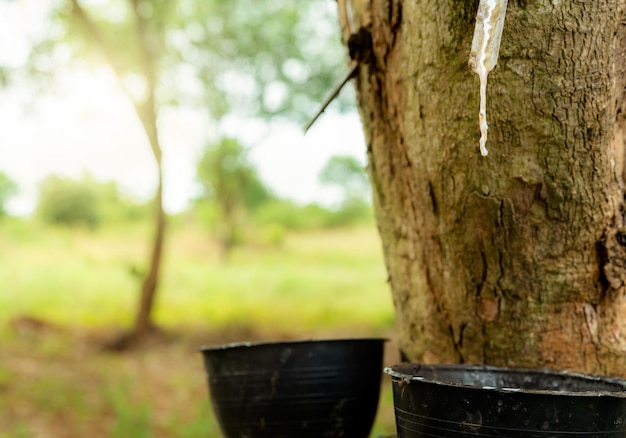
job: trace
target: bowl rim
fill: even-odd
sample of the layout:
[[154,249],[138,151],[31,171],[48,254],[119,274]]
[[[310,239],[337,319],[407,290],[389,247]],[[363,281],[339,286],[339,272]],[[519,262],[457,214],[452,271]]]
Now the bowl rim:
[[252,347],[275,346],[291,346],[321,343],[326,343],[331,344],[345,342],[380,342],[383,344],[390,341],[390,338],[378,337],[350,337],[348,338],[310,338],[287,340],[282,341],[278,340],[270,341],[242,341],[224,344],[198,347],[198,352],[202,353],[204,352],[221,351],[239,349],[246,349]]
[[[401,381],[408,385],[413,382],[417,382],[421,384],[431,384],[441,386],[454,387],[475,390],[486,390],[509,395],[516,393],[522,394],[553,395],[577,397],[608,397],[626,399],[626,380],[612,377],[543,368],[501,367],[485,365],[441,364],[414,364],[403,363],[383,368],[383,373],[388,375],[396,382]],[[397,371],[392,368],[401,365],[413,365],[419,367],[434,367],[460,369],[469,371],[512,372],[540,374],[567,377],[592,381],[600,381],[620,386],[624,390],[611,391],[607,390],[589,391],[555,390],[542,389],[498,388],[490,386],[483,386],[452,382],[448,382],[434,378],[426,378]]]

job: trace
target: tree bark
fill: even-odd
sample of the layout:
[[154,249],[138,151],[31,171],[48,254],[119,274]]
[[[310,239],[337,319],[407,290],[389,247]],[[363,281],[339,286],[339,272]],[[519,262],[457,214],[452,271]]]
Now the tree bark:
[[626,372],[626,232],[623,214],[624,102],[626,39],[626,2],[619,0],[555,1],[543,0],[509,0],[498,66],[488,75],[487,116],[490,127],[487,158],[479,154],[479,80],[467,66],[479,1],[433,0],[338,0],[344,41],[361,28],[372,38],[371,52],[361,46],[361,64],[356,81],[358,103],[365,132],[375,208],[395,305],[401,349],[406,359],[417,362],[482,363],[505,366],[544,367],[624,376]]

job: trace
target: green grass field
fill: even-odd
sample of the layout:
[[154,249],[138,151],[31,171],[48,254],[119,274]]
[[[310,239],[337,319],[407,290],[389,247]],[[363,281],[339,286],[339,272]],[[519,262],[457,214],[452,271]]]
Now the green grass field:
[[[208,234],[195,224],[180,221],[170,226],[155,316],[164,333],[131,353],[117,354],[104,351],[101,345],[131,324],[152,233],[148,226],[102,229],[95,232],[52,229],[33,223],[6,220],[0,224],[0,358],[0,438],[53,437],[220,437],[208,400],[201,360],[197,347],[236,341],[359,336],[391,336],[393,329],[393,311],[379,240],[374,227],[287,235],[281,247],[250,245],[236,249],[226,265],[217,259],[218,250]],[[379,413],[373,436],[394,434],[393,413],[389,384],[384,378]],[[396,361],[391,342],[386,364]]]

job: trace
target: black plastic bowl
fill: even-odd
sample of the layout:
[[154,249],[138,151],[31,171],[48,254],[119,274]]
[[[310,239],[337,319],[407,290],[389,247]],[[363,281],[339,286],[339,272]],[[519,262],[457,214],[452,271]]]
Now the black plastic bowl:
[[381,381],[384,339],[337,339],[263,343],[244,343],[202,348],[212,405],[224,436],[231,438],[283,437],[316,438],[327,437],[366,438],[371,430],[376,413]]
[[446,365],[432,366],[413,364],[403,364],[384,369],[392,380],[398,437],[460,437],[464,436],[483,437],[612,437],[626,437],[626,381],[599,377],[542,370],[513,369],[479,366]]

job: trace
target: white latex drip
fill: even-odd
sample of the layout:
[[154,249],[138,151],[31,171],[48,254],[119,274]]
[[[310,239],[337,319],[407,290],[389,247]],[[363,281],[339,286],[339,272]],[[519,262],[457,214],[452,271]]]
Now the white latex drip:
[[481,0],[479,6],[477,17],[477,21],[473,40],[469,63],[470,68],[479,75],[480,83],[480,97],[479,120],[481,135],[479,144],[481,154],[485,156],[489,155],[486,147],[488,128],[486,112],[487,79],[489,73],[495,66],[497,62],[507,3],[507,0]]
[[486,115],[486,95],[487,77],[487,73],[483,73],[485,74],[480,74],[480,99],[479,122],[481,134],[479,145],[480,151],[482,156],[488,156],[488,151],[486,145],[488,130],[488,125]]
[[480,151],[482,156],[487,156],[488,152],[486,145],[488,130],[488,126],[486,114],[486,94],[488,74],[486,63],[486,51],[491,34],[490,33],[492,28],[489,22],[494,9],[495,9],[495,0],[487,1],[488,6],[487,15],[482,23],[484,35],[480,51],[478,54],[477,72],[480,80],[480,97],[479,118],[479,122],[481,134],[479,145],[480,145]]

